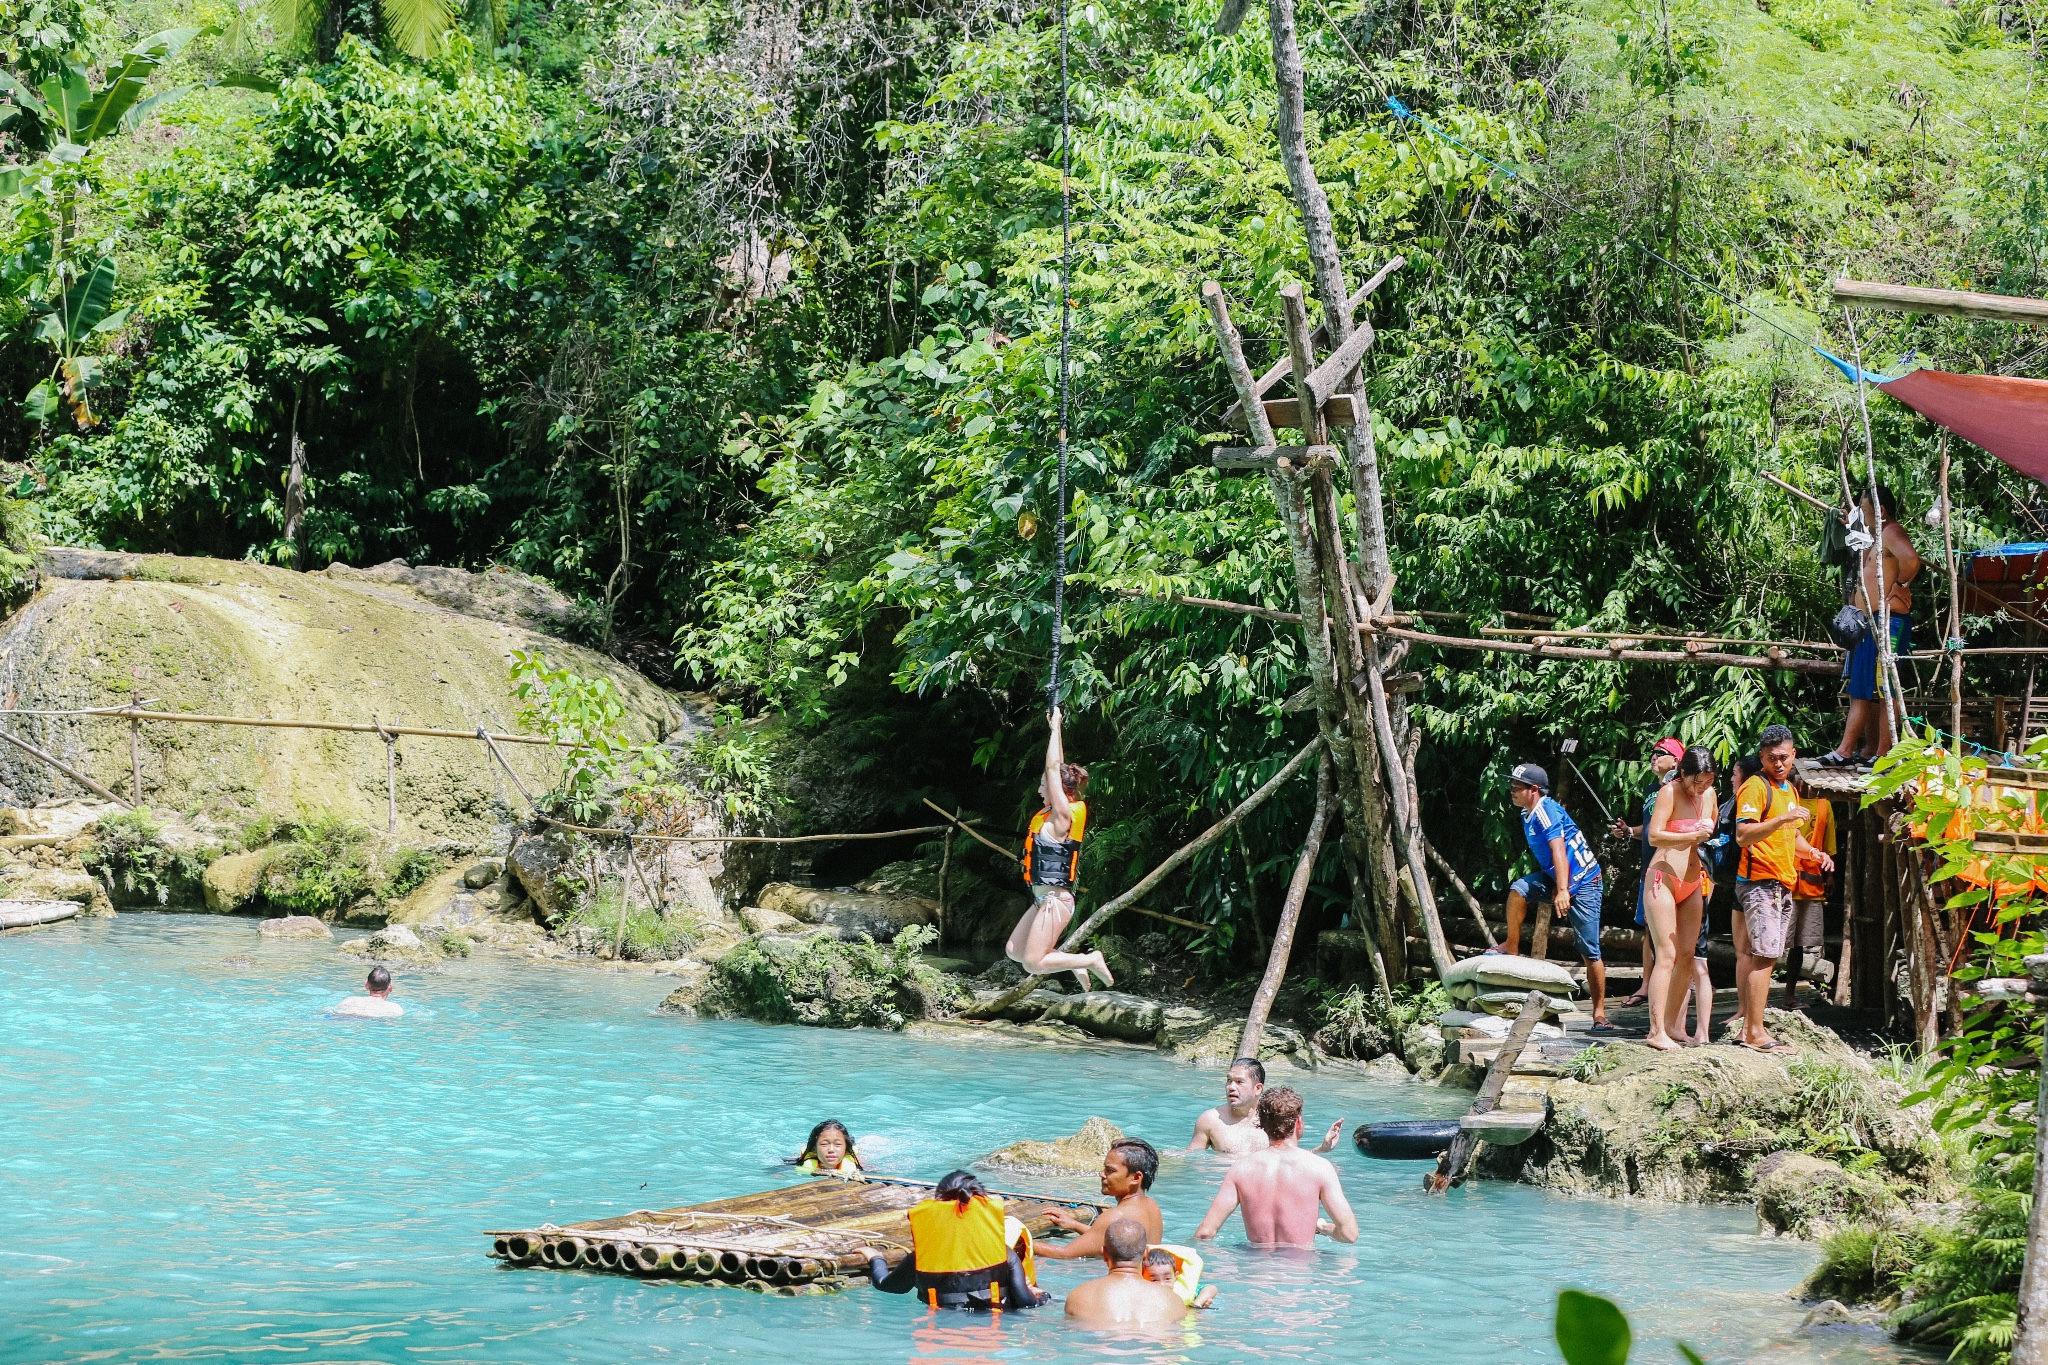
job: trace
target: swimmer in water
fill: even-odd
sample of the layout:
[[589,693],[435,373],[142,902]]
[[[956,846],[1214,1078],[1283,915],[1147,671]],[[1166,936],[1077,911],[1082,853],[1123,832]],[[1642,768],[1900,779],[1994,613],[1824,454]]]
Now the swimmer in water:
[[[1192,1140],[1184,1151],[1190,1153],[1212,1148],[1218,1152],[1234,1154],[1259,1150],[1267,1146],[1267,1138],[1258,1125],[1257,1106],[1265,1084],[1265,1068],[1256,1058],[1237,1058],[1226,1073],[1225,1103],[1205,1111],[1197,1120]],[[1333,1124],[1317,1152],[1333,1151],[1341,1139],[1344,1119],[1340,1116]]]
[[[1326,1159],[1297,1146],[1303,1126],[1301,1097],[1289,1087],[1266,1091],[1259,1100],[1258,1118],[1270,1144],[1266,1148],[1245,1154],[1233,1165],[1195,1235],[1197,1242],[1215,1237],[1233,1210],[1241,1212],[1247,1236],[1256,1248],[1308,1248],[1319,1233],[1348,1244],[1358,1241],[1358,1222],[1346,1199],[1335,1167]],[[1319,1218],[1319,1206],[1329,1217]]]
[[1117,1201],[1116,1207],[1098,1214],[1093,1223],[1084,1223],[1062,1207],[1048,1207],[1045,1215],[1059,1228],[1081,1234],[1066,1245],[1047,1244],[1036,1247],[1036,1256],[1045,1259],[1089,1259],[1103,1254],[1105,1232],[1114,1221],[1128,1219],[1138,1222],[1150,1243],[1163,1240],[1163,1213],[1149,1193],[1158,1169],[1158,1154],[1151,1144],[1139,1138],[1126,1137],[1113,1142],[1103,1161],[1100,1186],[1103,1194]]
[[834,1173],[844,1176],[856,1176],[865,1169],[855,1149],[854,1141],[845,1126],[837,1120],[827,1118],[811,1130],[805,1149],[795,1161],[797,1168],[807,1174]]
[[1118,1217],[1107,1228],[1101,1253],[1107,1269],[1103,1276],[1080,1285],[1066,1296],[1065,1314],[1091,1324],[1122,1326],[1147,1326],[1174,1322],[1184,1317],[1189,1307],[1170,1286],[1158,1284],[1145,1276],[1143,1267],[1147,1249],[1146,1230],[1134,1219]]
[[403,1016],[404,1008],[389,999],[392,983],[390,972],[381,964],[371,968],[366,980],[366,995],[345,998],[329,1011],[331,1016],[354,1018],[395,1018]]
[[[1146,1254],[1143,1264],[1144,1278],[1173,1288],[1192,1308],[1205,1309],[1212,1305],[1218,1293],[1218,1287],[1214,1285],[1202,1286],[1189,1297],[1180,1284],[1181,1264],[1174,1252],[1163,1246],[1153,1246]],[[1193,1276],[1199,1282],[1200,1260],[1195,1257]]]

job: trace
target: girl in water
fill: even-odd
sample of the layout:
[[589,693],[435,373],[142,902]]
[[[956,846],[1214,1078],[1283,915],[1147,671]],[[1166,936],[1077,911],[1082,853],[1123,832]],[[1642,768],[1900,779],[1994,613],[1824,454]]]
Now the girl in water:
[[1697,746],[1686,749],[1675,778],[1661,789],[1646,832],[1654,851],[1646,871],[1645,910],[1656,958],[1646,990],[1651,1017],[1646,1042],[1655,1049],[1675,1050],[1682,1046],[1685,998],[1693,983],[1691,970],[1677,970],[1680,963],[1689,968],[1704,911],[1703,887],[1706,874],[1700,854],[1701,845],[1714,836],[1716,824],[1715,764],[1710,750]]
[[1040,791],[1044,807],[1030,822],[1022,873],[1034,900],[1005,943],[1006,955],[1034,975],[1065,970],[1073,971],[1085,993],[1091,988],[1090,971],[1099,976],[1106,987],[1115,983],[1100,951],[1083,954],[1055,951],[1074,914],[1078,856],[1087,829],[1086,768],[1063,761],[1061,714],[1056,706],[1049,715],[1050,733]]
[[795,1162],[799,1170],[807,1174],[823,1172],[854,1176],[865,1169],[855,1149],[854,1141],[846,1127],[838,1120],[828,1119],[817,1124],[811,1131],[805,1148]]

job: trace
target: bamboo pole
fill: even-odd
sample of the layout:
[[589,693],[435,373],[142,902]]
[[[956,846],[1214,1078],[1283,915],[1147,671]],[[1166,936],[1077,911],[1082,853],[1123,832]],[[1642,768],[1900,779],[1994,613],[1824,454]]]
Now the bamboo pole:
[[1281,911],[1267,965],[1252,1002],[1236,1055],[1256,1059],[1267,1018],[1286,970],[1307,890],[1322,848],[1331,815],[1334,795],[1333,765],[1326,753],[1318,768],[1318,782],[1315,809]]
[[1424,926],[1426,939],[1438,977],[1444,978],[1455,963],[1445,936],[1420,849],[1419,813],[1410,806],[1406,778],[1394,741],[1384,685],[1375,651],[1368,649],[1365,669],[1372,717],[1394,807],[1393,832],[1397,847],[1415,884],[1415,902]]
[[[2021,1278],[2017,1294],[2017,1322],[2011,1357],[2012,1365],[2048,1365],[2048,1122],[2036,1121],[2036,1161]],[[2048,955],[2025,958],[2031,997],[2037,1004],[2048,1003]],[[2036,1115],[2048,1114],[2048,1065],[2040,1066]],[[2044,1034],[2044,1055],[2048,1055],[2048,1034]]]
[[137,808],[142,804],[141,781],[140,721],[133,716],[141,709],[139,681],[131,692],[129,734],[129,743],[131,763],[131,801]]
[[1511,638],[1554,639],[1612,639],[1689,644],[1741,644],[1765,648],[1798,649],[1822,652],[1842,653],[1841,648],[1831,642],[1759,640],[1736,637],[1696,635],[1675,635],[1622,629],[1566,628],[1539,629],[1481,626],[1477,629],[1482,636]]
[[65,775],[100,797],[126,809],[133,809],[130,803],[121,799],[110,790],[36,746],[5,731],[0,731],[0,739],[15,746]]
[[1843,903],[1842,945],[1836,972],[1832,1003],[1839,1008],[1850,1004],[1852,997],[1850,978],[1853,962],[1853,942],[1857,931],[1859,864],[1860,841],[1857,834],[1860,821],[1855,815],[1841,823],[1842,857],[1837,866],[1842,869]]
[[[1301,771],[1308,761],[1323,745],[1320,737],[1310,742],[1262,786],[1221,819],[1163,861],[1124,893],[1100,907],[1069,933],[1060,950],[1073,953],[1102,920],[1135,902],[1173,871],[1221,838]],[[969,1017],[989,1017],[1013,1006],[1046,978],[1042,975],[1029,975],[990,1004],[962,1012]]]
[[[1941,500],[1944,555],[1950,583],[1950,618],[1944,648],[1952,641],[1959,644],[1962,636],[1960,579],[1953,534],[1953,505],[1950,498],[1950,480],[1951,460],[1948,433],[1944,430],[1940,450],[1939,495]],[[1956,652],[1950,661],[1951,735],[1960,742],[1962,727],[1963,658]],[[2024,740],[2027,718],[2022,714],[2022,735]]]
[[1522,643],[1518,641],[1444,636],[1376,623],[1371,631],[1423,645],[1486,652],[1520,654],[1543,660],[1565,660],[1712,667],[1735,667],[1797,672],[1834,677],[1840,676],[1840,664],[1826,660],[1718,653],[1705,651],[1671,652],[1611,649],[1602,650]]
[[1161,594],[1144,592],[1134,589],[1113,587],[1108,590],[1133,599],[1159,602],[1174,606],[1189,606],[1297,624],[1303,620],[1301,613],[1175,593]]
[[[368,734],[379,734],[378,725],[329,721],[240,717],[195,713],[181,713],[134,709],[131,704],[115,707],[72,709],[3,708],[0,715],[97,718],[143,722],[187,723],[264,728],[299,729]],[[471,740],[479,738],[476,732],[398,726],[386,727],[392,735]],[[569,742],[534,736],[492,733],[487,737],[499,743],[568,747]]]
[[2048,300],[1965,291],[1899,285],[1837,278],[1831,282],[1831,301],[1844,307],[1853,304],[1894,311],[1972,317],[2004,321],[2037,323],[2048,320]]
[[1488,947],[1496,946],[1497,942],[1483,913],[1483,907],[1469,887],[1433,844],[1425,839],[1424,844],[1425,855],[1433,866],[1443,875],[1460,895],[1478,926]]

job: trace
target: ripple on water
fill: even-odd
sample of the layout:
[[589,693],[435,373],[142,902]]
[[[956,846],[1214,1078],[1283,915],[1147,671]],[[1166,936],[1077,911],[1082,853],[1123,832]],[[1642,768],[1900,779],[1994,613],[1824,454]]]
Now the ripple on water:
[[[1221,1079],[1143,1054],[977,1047],[883,1035],[677,1020],[653,1013],[666,979],[549,967],[479,956],[430,974],[399,973],[403,1020],[341,1022],[323,1012],[360,983],[362,963],[327,944],[262,941],[250,920],[134,914],[0,938],[0,1074],[9,1116],[0,1179],[16,1242],[0,1256],[6,1363],[68,1360],[555,1362],[679,1361],[872,1362],[1346,1360],[1472,1365],[1556,1359],[1547,1332],[1554,1290],[1569,1283],[1615,1296],[1634,1316],[1643,1359],[1674,1358],[1662,1341],[1681,1336],[1717,1360],[1849,1365],[1906,1358],[1891,1344],[1856,1332],[1800,1333],[1803,1308],[1784,1297],[1814,1261],[1810,1248],[1758,1238],[1748,1210],[1639,1207],[1487,1185],[1435,1200],[1420,1193],[1420,1167],[1335,1154],[1363,1226],[1360,1244],[1294,1257],[1252,1252],[1233,1230],[1208,1254],[1219,1306],[1158,1338],[1082,1332],[1053,1311],[988,1319],[919,1313],[909,1301],[865,1291],[795,1300],[591,1275],[507,1270],[484,1258],[482,1231],[713,1199],[789,1179],[779,1164],[819,1117],[843,1118],[882,1169],[929,1177],[1015,1138],[1070,1132],[1091,1113],[1177,1148]],[[1301,1084],[1316,1122],[1458,1111],[1464,1098],[1429,1088],[1314,1080]],[[1172,1235],[1189,1236],[1224,1168],[1207,1156],[1166,1161],[1157,1191]],[[1089,1272],[1056,1262],[1044,1268],[1046,1286],[1062,1293]],[[221,969],[230,953],[256,965]]]

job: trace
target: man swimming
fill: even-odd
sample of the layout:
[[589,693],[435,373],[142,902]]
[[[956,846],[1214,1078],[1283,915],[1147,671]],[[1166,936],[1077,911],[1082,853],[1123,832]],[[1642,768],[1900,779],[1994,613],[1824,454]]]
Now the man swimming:
[[[1264,1091],[1258,1103],[1259,1123],[1270,1144],[1265,1149],[1249,1152],[1233,1165],[1195,1235],[1197,1241],[1214,1238],[1233,1210],[1240,1210],[1250,1243],[1260,1248],[1311,1247],[1318,1232],[1348,1244],[1358,1239],[1358,1223],[1345,1197],[1335,1167],[1322,1156],[1298,1148],[1303,1125],[1301,1097],[1289,1087]],[[1318,1217],[1319,1205],[1330,1217]]]
[[[1259,1060],[1247,1057],[1235,1059],[1226,1074],[1225,1103],[1205,1111],[1197,1120],[1192,1140],[1184,1151],[1190,1153],[1211,1148],[1219,1152],[1234,1154],[1258,1150],[1267,1146],[1267,1137],[1258,1125],[1257,1106],[1265,1085],[1265,1069]],[[1339,1117],[1333,1124],[1317,1152],[1333,1151],[1342,1137],[1343,1118]]]
[[366,995],[347,997],[329,1010],[331,1016],[357,1018],[395,1018],[403,1016],[404,1008],[389,999],[392,983],[390,972],[380,963],[371,969],[366,980]]
[[1101,1254],[1106,1265],[1105,1275],[1074,1288],[1065,1299],[1065,1314],[1097,1325],[1144,1326],[1177,1322],[1189,1309],[1171,1287],[1149,1280],[1142,1271],[1147,1247],[1146,1229],[1133,1219],[1119,1217],[1109,1221]]
[[1117,1201],[1116,1208],[1099,1213],[1092,1223],[1085,1223],[1063,1208],[1049,1207],[1046,1216],[1060,1228],[1081,1234],[1065,1245],[1047,1243],[1036,1247],[1036,1256],[1047,1259],[1088,1259],[1102,1254],[1105,1233],[1113,1222],[1124,1219],[1136,1221],[1143,1229],[1150,1243],[1164,1240],[1162,1211],[1149,1194],[1158,1169],[1158,1152],[1144,1139],[1125,1137],[1112,1144],[1103,1161],[1100,1186],[1102,1193]]

